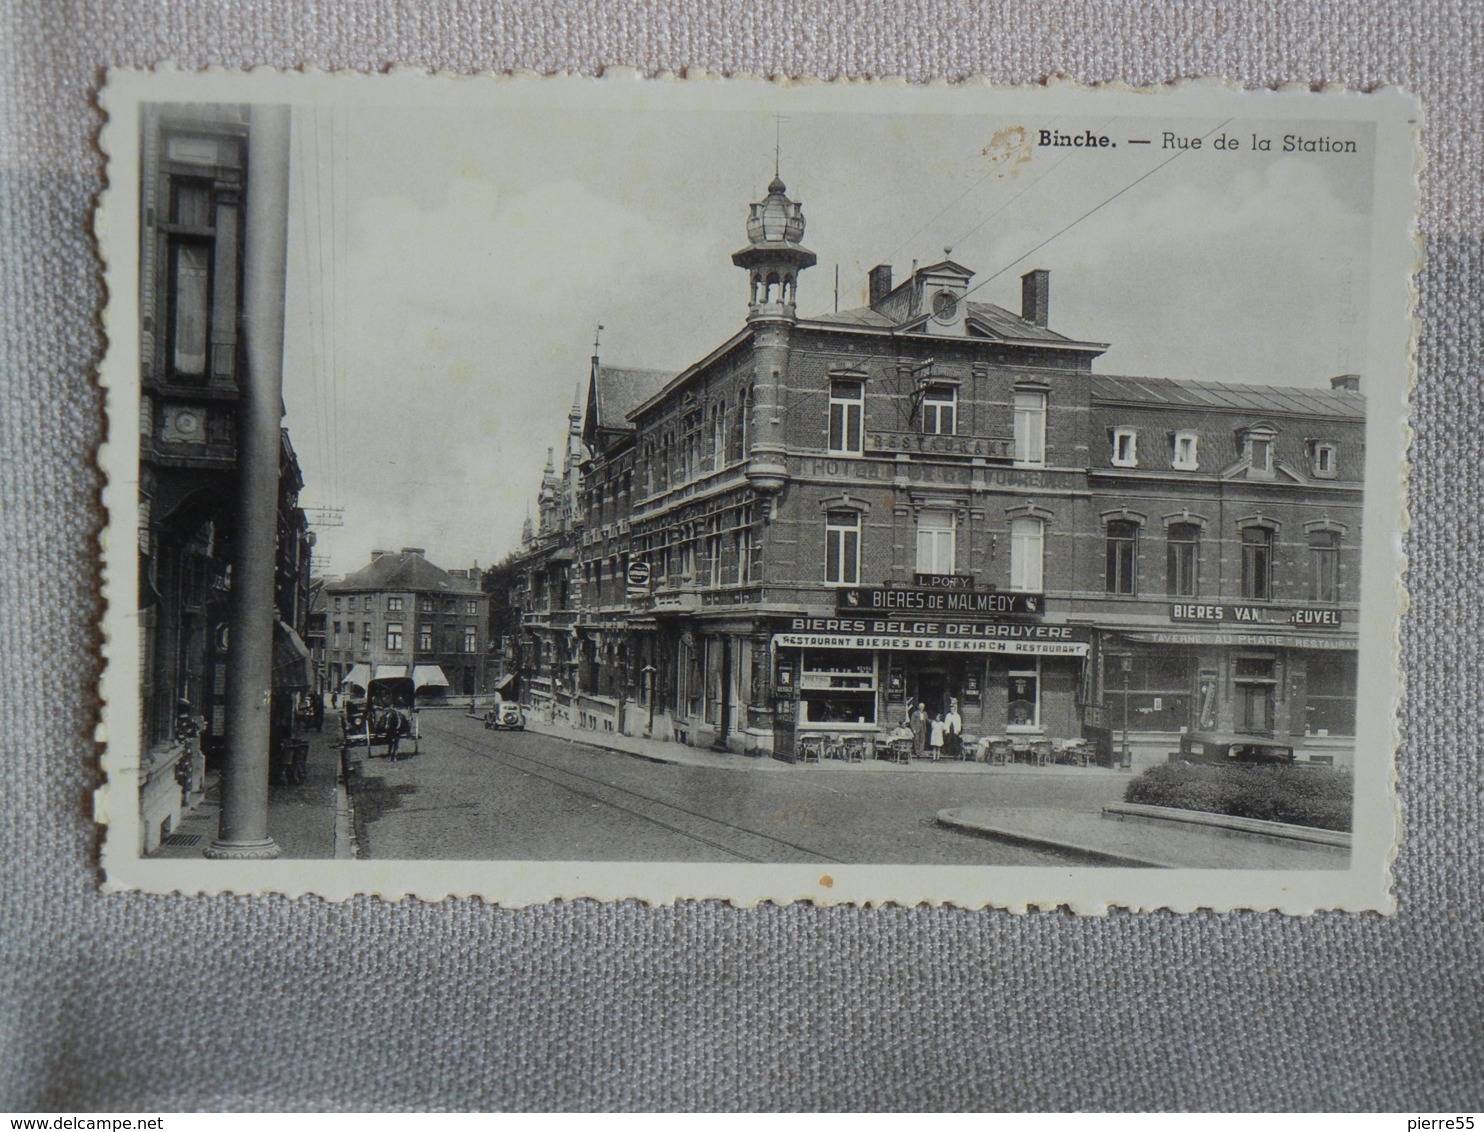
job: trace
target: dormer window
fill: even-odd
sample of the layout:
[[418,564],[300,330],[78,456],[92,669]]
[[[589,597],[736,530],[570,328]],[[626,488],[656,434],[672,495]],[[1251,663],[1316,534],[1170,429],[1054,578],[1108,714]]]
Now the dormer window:
[[1337,474],[1337,446],[1333,441],[1316,440],[1309,443],[1310,471],[1314,478],[1323,479],[1334,479]]
[[1194,430],[1180,430],[1173,433],[1172,450],[1172,467],[1177,470],[1198,471],[1198,436]]
[[1248,466],[1248,475],[1263,477],[1272,476],[1274,469],[1274,458],[1273,449],[1277,434],[1276,428],[1265,423],[1251,426],[1238,432],[1242,456]]
[[957,387],[945,384],[930,384],[924,390],[921,409],[921,430],[924,434],[941,435],[954,435],[956,431],[957,407]]
[[1112,430],[1111,436],[1112,452],[1112,464],[1116,467],[1137,467],[1137,430],[1130,427],[1119,427]]

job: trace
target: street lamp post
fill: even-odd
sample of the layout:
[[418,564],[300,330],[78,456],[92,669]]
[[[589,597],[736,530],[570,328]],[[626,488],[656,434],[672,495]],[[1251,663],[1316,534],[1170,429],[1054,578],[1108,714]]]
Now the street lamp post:
[[647,705],[648,718],[646,728],[646,737],[652,737],[653,730],[655,703],[655,695],[654,680],[657,670],[653,665],[646,664],[641,671],[643,676]]
[[1122,769],[1131,770],[1131,752],[1129,742],[1129,713],[1130,673],[1132,665],[1132,656],[1124,654],[1121,658],[1121,666],[1123,689],[1122,765]]

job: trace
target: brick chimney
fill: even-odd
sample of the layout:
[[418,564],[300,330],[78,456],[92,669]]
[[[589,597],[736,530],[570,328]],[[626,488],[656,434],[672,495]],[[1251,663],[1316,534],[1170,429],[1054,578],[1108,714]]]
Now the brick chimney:
[[1035,269],[1022,275],[1022,319],[1039,327],[1047,327],[1049,317],[1049,271],[1042,269]]
[[1339,390],[1355,392],[1360,392],[1360,374],[1342,374],[1331,378],[1330,382],[1332,390]]
[[880,264],[869,270],[869,303],[871,307],[875,307],[892,291],[892,266],[888,264]]
[[426,553],[425,548],[407,547],[403,547],[401,550],[401,554],[405,555],[412,554],[422,556]]
[[371,561],[374,562],[381,557],[389,555],[393,552],[385,549],[373,549],[370,554]]

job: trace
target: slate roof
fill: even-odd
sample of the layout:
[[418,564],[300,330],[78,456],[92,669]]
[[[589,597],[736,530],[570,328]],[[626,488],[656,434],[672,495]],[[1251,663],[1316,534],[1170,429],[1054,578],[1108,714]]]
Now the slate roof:
[[338,580],[326,583],[326,589],[332,592],[357,591],[407,591],[474,595],[482,592],[477,584],[467,579],[455,577],[429,562],[420,554],[401,552],[382,555],[365,567]]
[[[1044,341],[1050,343],[1070,343],[1076,341],[1045,327],[1038,326],[995,304],[970,301],[967,305],[967,318],[982,322],[995,334],[1008,339]],[[867,306],[810,316],[807,322],[886,329],[901,325],[890,317]]]
[[1263,414],[1278,413],[1363,420],[1365,413],[1365,399],[1362,393],[1344,390],[1283,386],[1246,385],[1214,382],[1190,382],[1167,379],[1093,374],[1091,390],[1093,400],[1188,406]]
[[611,366],[599,363],[596,370],[596,426],[603,429],[629,429],[634,426],[626,419],[628,413],[660,390],[675,375],[672,371]]

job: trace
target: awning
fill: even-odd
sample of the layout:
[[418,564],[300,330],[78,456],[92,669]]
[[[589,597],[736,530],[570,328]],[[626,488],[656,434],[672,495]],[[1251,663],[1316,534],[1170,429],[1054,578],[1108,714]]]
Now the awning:
[[275,621],[273,653],[273,688],[281,690],[301,690],[310,688],[313,684],[311,653],[295,630],[283,621]]
[[413,684],[416,691],[427,687],[438,688],[449,688],[450,684],[439,665],[414,665],[412,675]]
[[386,679],[407,678],[407,665],[383,664],[372,666],[362,663],[356,663],[342,680],[341,686],[354,685],[364,691],[368,689],[371,682]]

